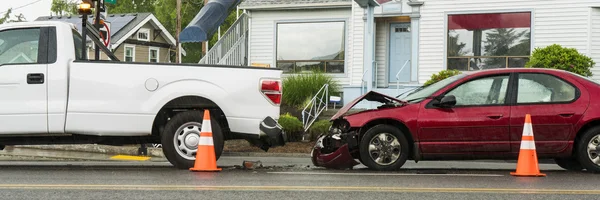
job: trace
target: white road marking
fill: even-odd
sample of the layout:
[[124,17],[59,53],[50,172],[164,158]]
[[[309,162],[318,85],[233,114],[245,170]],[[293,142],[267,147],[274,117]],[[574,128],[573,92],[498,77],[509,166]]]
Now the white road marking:
[[266,173],[273,174],[280,174],[301,175],[332,175],[353,176],[455,176],[476,177],[501,177],[505,175],[493,174],[434,174],[436,173],[428,174],[414,174],[392,173],[331,173],[309,172],[268,172]]

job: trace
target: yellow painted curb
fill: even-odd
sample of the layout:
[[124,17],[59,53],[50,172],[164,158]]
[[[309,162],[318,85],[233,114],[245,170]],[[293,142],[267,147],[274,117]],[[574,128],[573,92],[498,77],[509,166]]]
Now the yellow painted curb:
[[141,161],[145,161],[150,159],[150,157],[144,156],[137,156],[121,155],[115,155],[117,156],[112,156],[111,159],[124,160],[130,160]]

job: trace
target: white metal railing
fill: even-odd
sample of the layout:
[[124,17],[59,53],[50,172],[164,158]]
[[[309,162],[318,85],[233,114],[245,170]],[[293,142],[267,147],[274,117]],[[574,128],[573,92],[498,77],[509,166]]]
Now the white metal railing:
[[368,88],[366,84],[367,84],[367,81],[365,81],[365,77],[366,73],[370,70],[368,69],[366,70],[365,70],[361,79],[361,95],[365,94],[366,90],[366,88]]
[[241,66],[247,65],[247,40],[249,29],[248,16],[244,13],[239,16],[239,17],[231,26],[219,40],[207,53],[199,62],[199,64],[221,64]]
[[399,76],[399,75],[410,61],[410,58],[409,61],[408,59],[397,73],[395,76],[396,80],[396,84],[397,88],[396,87],[397,93],[395,94],[399,94],[400,83]]
[[328,101],[329,97],[329,91],[328,93],[329,85],[325,83],[322,87],[305,107],[302,112],[302,120],[305,133],[318,117],[323,111],[323,110],[327,110]]

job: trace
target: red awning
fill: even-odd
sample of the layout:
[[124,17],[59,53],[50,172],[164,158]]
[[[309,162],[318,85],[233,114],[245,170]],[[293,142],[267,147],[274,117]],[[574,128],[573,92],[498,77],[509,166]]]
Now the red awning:
[[521,13],[500,13],[478,14],[471,14],[449,15],[448,20],[448,30],[457,29],[465,29],[469,30],[480,29],[505,28],[530,28],[531,24],[531,12],[523,12]]

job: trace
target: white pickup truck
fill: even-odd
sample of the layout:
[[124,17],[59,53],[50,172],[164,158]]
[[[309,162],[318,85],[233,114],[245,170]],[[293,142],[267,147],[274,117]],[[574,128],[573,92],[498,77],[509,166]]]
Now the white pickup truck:
[[281,71],[276,69],[250,67],[185,64],[166,64],[87,60],[82,57],[82,37],[73,25],[62,22],[38,22],[11,23],[0,26],[0,147],[7,145],[74,144],[100,144],[115,145],[160,143],[167,158],[177,168],[186,169],[193,166],[204,109],[210,110],[217,159],[221,154],[225,140],[245,139],[266,151],[271,147],[284,145],[287,138],[276,121],[279,115],[282,91]]

